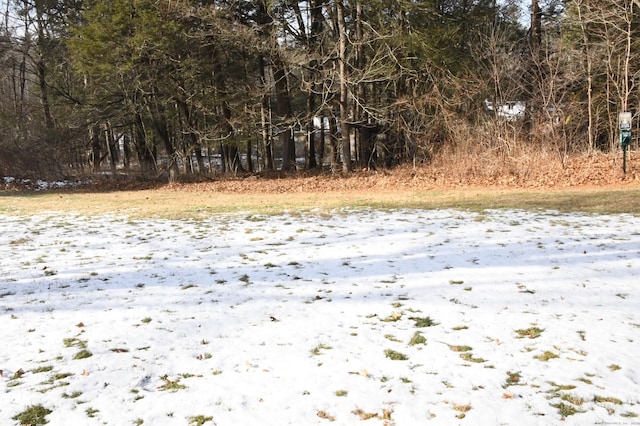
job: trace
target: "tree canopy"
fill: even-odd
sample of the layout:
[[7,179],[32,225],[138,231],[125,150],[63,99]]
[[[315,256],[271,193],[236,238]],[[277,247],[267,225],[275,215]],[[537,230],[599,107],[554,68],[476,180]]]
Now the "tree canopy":
[[529,11],[521,11],[517,2],[486,0],[207,0],[52,0],[8,1],[1,2],[0,45],[0,90],[5,101],[0,107],[0,171],[6,175],[52,174],[59,175],[121,170],[177,179],[182,175],[324,168],[336,171],[388,167],[407,162],[429,162],[437,151],[469,143],[493,148],[510,139],[529,144],[549,144],[563,156],[575,151],[610,150],[617,148],[617,113],[636,110],[640,100],[639,17],[633,0],[533,0]]

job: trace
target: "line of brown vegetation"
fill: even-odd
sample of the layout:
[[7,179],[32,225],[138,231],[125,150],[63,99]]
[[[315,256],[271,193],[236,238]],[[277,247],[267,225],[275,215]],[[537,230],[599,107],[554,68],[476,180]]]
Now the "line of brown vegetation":
[[18,190],[0,191],[0,211],[30,213],[37,211],[60,211],[96,214],[112,213],[143,217],[165,217],[169,218],[202,217],[217,213],[250,211],[266,213],[280,213],[284,211],[319,209],[323,210],[353,206],[384,208],[453,208],[479,210],[490,208],[545,209],[602,213],[640,213],[640,165],[636,166],[636,152],[629,157],[627,175],[622,173],[620,154],[585,154],[566,157],[564,163],[550,150],[521,149],[517,151],[479,149],[472,156],[454,152],[436,154],[429,163],[378,170],[363,170],[345,175],[326,171],[270,172],[234,177],[224,174],[202,176],[196,181],[171,184],[155,181],[142,181],[129,178],[104,179],[88,186],[54,191],[23,191]]
[[[167,188],[182,191],[186,190],[199,192],[302,193],[366,190],[425,190],[459,188],[484,188],[507,189],[511,188],[530,189],[552,189],[611,186],[631,186],[640,184],[640,165],[628,167],[626,175],[622,173],[622,161],[619,155],[598,153],[577,155],[566,158],[563,163],[552,153],[541,150],[535,151],[531,149],[521,151],[518,155],[506,155],[485,150],[472,155],[460,156],[453,153],[436,155],[430,164],[406,165],[387,170],[363,170],[346,176],[327,172],[301,172],[294,174],[269,173],[240,177],[220,176],[207,181],[168,185]],[[633,164],[633,158],[628,162]]]

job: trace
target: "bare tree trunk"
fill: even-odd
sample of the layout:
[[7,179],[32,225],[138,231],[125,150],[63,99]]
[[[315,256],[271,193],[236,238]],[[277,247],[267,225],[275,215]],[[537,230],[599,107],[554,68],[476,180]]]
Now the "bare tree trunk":
[[[271,124],[270,113],[269,98],[268,94],[263,94],[260,107],[261,127],[261,135],[263,154],[264,168],[267,170],[274,170],[271,130]],[[266,87],[266,70],[264,58],[260,55],[259,62],[259,67],[262,86]]]
[[131,151],[130,142],[131,136],[130,132],[125,132],[123,135],[123,166],[125,170],[129,170],[130,168],[130,161]]
[[139,112],[135,112],[134,129],[134,142],[138,157],[140,168],[143,175],[148,176],[156,172],[156,168],[154,154],[146,139],[146,134],[142,117]]
[[[356,153],[357,164],[360,169],[364,169],[368,167],[372,149],[371,146],[371,133],[366,113],[361,105],[367,105],[367,96],[365,83],[359,82],[356,88],[356,94],[358,101],[353,107],[353,115],[358,125],[357,129],[356,144],[357,144]],[[356,0],[355,34],[356,52],[356,69],[363,73],[366,62],[363,26],[363,6],[361,0]]]
[[591,151],[595,148],[594,135],[594,117],[593,111],[594,107],[593,94],[593,69],[592,56],[590,50],[591,44],[589,40],[589,34],[587,31],[587,23],[582,11],[585,3],[585,0],[580,0],[577,4],[577,10],[579,22],[583,40],[584,59],[586,63],[587,95],[587,110],[588,116],[587,135],[589,151]]
[[273,154],[272,145],[272,138],[270,134],[271,133],[270,120],[267,119],[268,106],[264,104],[269,101],[265,98],[261,104],[261,137],[263,149],[264,168],[267,170],[274,170]]
[[177,161],[177,156],[175,148],[170,137],[170,134],[166,117],[162,116],[153,118],[153,125],[158,137],[162,140],[169,162],[168,168],[169,172],[169,182],[172,183],[176,182],[180,173]]
[[36,15],[36,21],[38,38],[37,43],[39,48],[37,53],[38,57],[37,64],[36,64],[42,105],[46,128],[51,132],[54,128],[54,124],[51,111],[46,80],[46,67],[44,55],[46,49],[45,44],[45,40],[44,25],[42,7],[39,1],[35,3]]
[[314,124],[314,117],[316,114],[316,99],[318,90],[316,80],[317,76],[321,74],[321,66],[316,57],[319,53],[318,38],[323,29],[322,0],[312,0],[310,4],[310,18],[311,20],[308,39],[308,51],[312,58],[309,67],[309,90],[307,102],[307,128],[306,165],[307,169],[313,169],[318,167],[318,162],[316,158],[316,130]]
[[320,118],[321,122],[319,135],[319,141],[318,148],[317,152],[319,153],[319,165],[321,168],[324,166],[325,150],[325,140],[326,134],[324,122],[324,118],[322,115]]
[[526,116],[526,122],[530,136],[537,123],[536,119],[539,108],[538,94],[536,90],[537,83],[539,83],[541,78],[540,72],[541,66],[540,56],[542,40],[542,14],[538,0],[531,0],[531,24],[529,38],[529,47],[530,51],[529,66],[529,74],[527,84],[526,82],[529,100],[528,107],[528,113]]
[[118,159],[118,152],[115,137],[114,139],[113,131],[109,123],[105,123],[103,127],[103,132],[105,136],[106,146],[109,158],[109,163],[110,169],[112,176],[115,176],[117,163]]
[[274,64],[275,68],[274,73],[275,86],[277,103],[277,112],[279,124],[279,138],[283,151],[283,161],[281,169],[287,171],[294,169],[296,165],[295,142],[292,134],[291,111],[290,95],[286,76],[283,64]]
[[539,0],[532,0],[531,5],[531,25],[530,40],[531,48],[534,53],[537,53],[541,46],[542,42],[542,12],[539,5]]
[[100,131],[99,125],[97,124],[90,127],[91,155],[93,172],[98,172],[100,171],[102,156],[101,150]]
[[351,169],[351,154],[350,131],[350,126],[348,122],[349,107],[348,96],[348,76],[346,63],[347,59],[346,56],[347,38],[344,11],[344,5],[343,0],[336,0],[336,10],[339,38],[339,49],[338,53],[339,67],[340,95],[339,104],[340,113],[341,143],[342,169],[343,173],[348,173]]
[[246,143],[246,159],[247,157],[246,164],[246,169],[249,173],[253,173],[254,169],[252,157],[252,146],[251,139],[248,139]]
[[330,163],[331,171],[334,172],[339,169],[339,165],[338,156],[339,156],[337,143],[338,141],[338,136],[337,123],[335,117],[332,115],[329,120],[330,135],[329,139],[330,149]]

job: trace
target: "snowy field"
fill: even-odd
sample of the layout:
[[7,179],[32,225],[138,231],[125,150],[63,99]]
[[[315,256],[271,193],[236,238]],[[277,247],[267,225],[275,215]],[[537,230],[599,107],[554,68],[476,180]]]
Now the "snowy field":
[[0,307],[2,338],[0,349],[0,426],[45,420],[51,425],[449,425],[543,425],[640,424],[640,218],[628,215],[605,216],[514,211],[488,211],[483,214],[455,211],[386,211],[357,210],[272,216],[222,215],[203,220],[135,220],[114,216],[87,217],[56,213],[28,216],[0,215]]

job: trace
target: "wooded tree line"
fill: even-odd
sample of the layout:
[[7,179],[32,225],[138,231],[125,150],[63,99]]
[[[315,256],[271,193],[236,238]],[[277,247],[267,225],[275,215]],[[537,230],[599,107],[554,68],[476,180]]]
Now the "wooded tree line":
[[167,175],[171,180],[187,174],[220,172],[231,173],[325,167],[341,172],[429,161],[438,152],[455,146],[508,151],[513,144],[545,144],[563,157],[575,151],[617,149],[617,114],[623,110],[637,111],[640,100],[640,5],[634,0],[532,0],[531,4],[484,0],[0,0],[0,173],[16,176],[33,174],[70,175],[79,172],[128,170],[150,176]]

